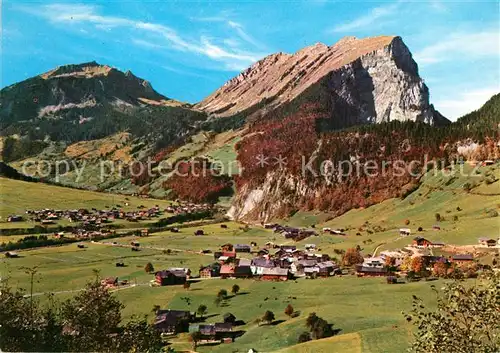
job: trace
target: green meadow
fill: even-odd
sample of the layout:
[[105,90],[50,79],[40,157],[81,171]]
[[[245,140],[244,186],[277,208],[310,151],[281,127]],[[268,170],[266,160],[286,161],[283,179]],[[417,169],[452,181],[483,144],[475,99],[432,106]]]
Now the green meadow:
[[[143,270],[147,262],[151,262],[156,270],[171,267],[190,267],[195,273],[199,266],[213,261],[212,254],[204,255],[188,251],[189,247],[217,249],[221,242],[247,240],[249,236],[243,232],[201,236],[174,234],[163,234],[140,239],[141,247],[150,246],[176,248],[169,255],[160,250],[146,249],[134,253],[128,248],[87,242],[87,249],[78,249],[76,244],[58,247],[18,252],[22,257],[15,259],[2,258],[0,267],[3,278],[10,276],[9,282],[16,287],[29,288],[30,278],[24,271],[25,267],[37,266],[34,288],[38,300],[45,302],[49,292],[55,292],[56,300],[63,300],[71,296],[95,276],[94,270],[98,270],[101,277],[116,276],[121,280],[126,279],[136,287],[122,287],[113,293],[125,304],[124,315],[125,321],[133,315],[148,315],[151,320],[153,305],[159,305],[163,308],[194,310],[203,303],[208,307],[209,322],[219,322],[224,313],[230,312],[246,323],[238,328],[246,332],[232,344],[198,348],[200,352],[233,352],[235,348],[245,352],[250,348],[268,352],[279,350],[297,344],[297,338],[305,329],[305,319],[309,313],[315,312],[341,330],[340,335],[325,342],[317,341],[295,347],[289,352],[301,352],[314,351],[327,342],[335,347],[344,347],[347,351],[380,352],[400,352],[402,347],[406,347],[411,332],[400,311],[410,309],[412,294],[422,295],[432,304],[430,283],[423,282],[395,285],[387,285],[384,278],[365,279],[348,276],[313,280],[301,279],[280,283],[251,280],[231,280],[211,279],[192,283],[188,291],[181,286],[151,287],[147,284],[154,278]],[[239,284],[241,293],[229,299],[219,308],[213,303],[219,289],[230,290],[233,284]],[[278,323],[274,325],[259,325],[257,321],[267,309],[274,312]],[[189,346],[185,334],[172,339],[174,349]],[[290,320],[283,312],[289,303],[300,315]],[[264,241],[268,236],[264,233],[251,238]],[[124,262],[127,267],[115,267],[116,262]],[[118,243],[124,244],[131,239],[119,238]]]

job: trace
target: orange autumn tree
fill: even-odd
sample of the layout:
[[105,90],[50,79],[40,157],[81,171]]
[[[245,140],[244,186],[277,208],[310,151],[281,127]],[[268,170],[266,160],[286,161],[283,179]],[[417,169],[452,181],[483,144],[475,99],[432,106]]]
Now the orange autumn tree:
[[438,262],[434,264],[432,271],[433,276],[440,277],[445,277],[447,276],[448,266],[443,262]]
[[419,256],[418,257],[414,257],[411,262],[411,271],[412,271],[416,273],[421,273],[424,269],[425,271],[425,263],[423,257]]
[[359,250],[355,248],[349,248],[344,255],[342,262],[344,266],[352,266],[358,264],[363,263],[364,259]]

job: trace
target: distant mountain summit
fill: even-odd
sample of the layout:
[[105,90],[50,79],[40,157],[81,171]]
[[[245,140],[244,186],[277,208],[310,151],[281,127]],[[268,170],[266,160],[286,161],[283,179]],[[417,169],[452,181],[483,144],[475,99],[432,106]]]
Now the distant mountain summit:
[[10,123],[43,119],[71,119],[83,120],[96,117],[102,109],[109,108],[121,110],[125,108],[144,105],[184,105],[160,94],[153,89],[149,82],[135,76],[129,70],[125,73],[106,65],[100,65],[94,61],[80,64],[60,66],[50,71],[2,89],[0,93],[0,107],[1,127],[6,128]]
[[259,61],[229,81],[195,107],[216,116],[225,117],[245,111],[250,111],[255,118],[261,116],[300,99],[300,104],[308,101],[328,106],[335,127],[343,127],[356,124],[385,122],[395,120],[404,121],[408,120],[439,124],[449,122],[429,104],[429,91],[418,73],[418,68],[409,50],[400,37],[390,36],[381,36],[370,38],[359,39],[347,36],[331,47],[320,43],[302,49],[294,54],[279,53],[270,55]]

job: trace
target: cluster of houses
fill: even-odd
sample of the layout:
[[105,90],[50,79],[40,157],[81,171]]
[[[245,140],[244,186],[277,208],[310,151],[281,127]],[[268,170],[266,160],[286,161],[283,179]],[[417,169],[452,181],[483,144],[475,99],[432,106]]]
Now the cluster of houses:
[[[464,265],[474,262],[474,256],[471,254],[455,254],[449,257],[418,254],[413,253],[411,250],[405,248],[400,250],[382,251],[378,257],[372,257],[364,258],[363,263],[356,266],[356,273],[358,277],[375,276],[389,276],[393,272],[398,271],[405,258],[417,256],[421,257],[427,268],[432,268],[433,265],[438,262],[449,264],[454,263],[458,265]],[[389,258],[391,259],[392,265],[388,267],[387,263]]]
[[[220,251],[214,253],[214,263],[199,268],[199,278],[202,279],[218,277],[223,279],[230,278],[251,278],[269,281],[285,281],[297,277],[315,278],[320,277],[328,277],[340,273],[340,267],[327,255],[298,249],[293,245],[278,245],[268,242],[265,248],[253,251],[254,255],[252,259],[239,257],[238,254],[252,252],[252,246],[244,244],[226,244],[222,246]],[[191,277],[191,271],[186,268],[169,268],[155,273],[155,284],[161,286],[183,284]]]
[[[441,242],[433,242],[423,237],[415,237],[412,242],[411,246],[418,248],[439,248],[445,246],[445,244]],[[500,246],[500,236],[498,239],[486,237],[482,237],[478,239],[478,242],[481,246],[490,248],[493,247]]]
[[283,235],[287,239],[291,239],[295,241],[300,241],[311,236],[316,236],[319,234],[313,229],[304,229],[293,227],[280,225],[275,223],[273,224],[265,224],[264,227],[266,229],[273,229],[275,233],[279,233]]
[[34,222],[38,222],[44,225],[55,224],[57,221],[65,219],[71,222],[77,222],[81,223],[85,226],[90,225],[102,225],[111,222],[116,219],[125,219],[129,221],[136,222],[161,216],[162,212],[158,206],[147,209],[142,206],[141,209],[134,211],[124,211],[120,209],[120,205],[115,205],[117,206],[110,209],[99,210],[93,207],[91,210],[82,208],[81,209],[63,210],[46,209],[38,210],[27,210],[26,213],[30,216],[30,220]]
[[169,213],[178,214],[195,213],[205,211],[212,209],[213,209],[213,206],[209,204],[196,204],[192,203],[180,202],[178,200],[178,204],[173,204],[165,208],[164,211]]
[[[223,251],[215,252],[214,256],[215,263],[201,268],[199,274],[200,278],[220,277],[223,278],[255,278],[270,281],[285,281],[295,277],[309,277],[311,278],[332,276],[339,272],[339,266],[331,260],[328,255],[320,254],[306,250],[300,250],[294,245],[278,245],[268,242],[265,247],[254,251],[255,256],[250,259],[237,257],[238,253],[250,253],[253,246],[244,244],[226,244],[221,247]],[[308,246],[309,250],[313,247]]]

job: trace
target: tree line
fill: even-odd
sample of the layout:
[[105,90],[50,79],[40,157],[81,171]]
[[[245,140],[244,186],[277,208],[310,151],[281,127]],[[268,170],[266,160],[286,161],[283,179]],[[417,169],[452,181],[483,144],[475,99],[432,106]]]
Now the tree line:
[[50,296],[48,305],[43,306],[34,298],[21,290],[10,287],[8,279],[3,279],[0,283],[0,348],[5,351],[20,352],[66,352],[70,351],[91,352],[160,352],[162,345],[160,334],[153,326],[149,324],[146,317],[134,317],[126,323],[122,323],[122,311],[125,306],[100,284],[99,278],[97,275],[94,280],[88,283],[84,290],[74,297],[63,302],[57,302]]

